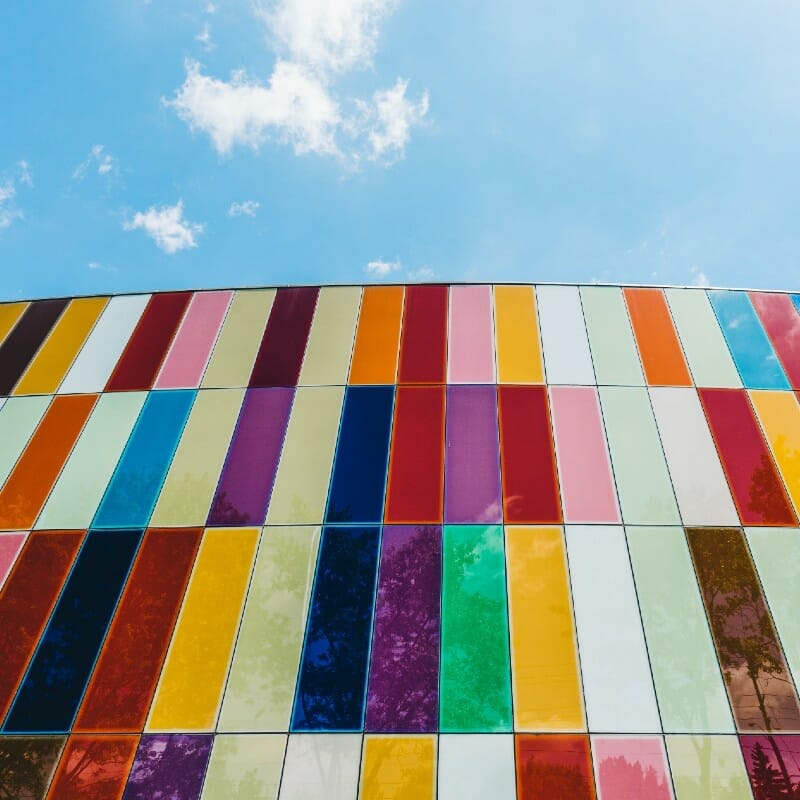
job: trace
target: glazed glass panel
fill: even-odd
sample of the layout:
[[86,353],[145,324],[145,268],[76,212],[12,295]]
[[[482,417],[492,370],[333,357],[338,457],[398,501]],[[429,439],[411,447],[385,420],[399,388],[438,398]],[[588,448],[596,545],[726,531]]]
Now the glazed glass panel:
[[505,734],[443,734],[439,736],[438,757],[438,800],[461,800],[466,797],[491,797],[500,800],[515,800],[514,736]]
[[452,286],[450,292],[448,346],[448,382],[453,383],[492,383],[495,379],[495,368],[492,305],[492,292],[490,286]]
[[676,800],[753,800],[744,766],[738,740],[735,736],[675,736],[666,736],[666,743],[675,790]]
[[370,735],[365,736],[359,797],[363,800],[382,800],[389,797],[399,800],[432,800],[435,796],[435,740],[433,736],[413,736],[395,737]]
[[404,288],[400,286],[366,286],[363,290],[353,353],[350,365],[349,384],[394,384],[396,379],[404,296]]
[[524,384],[544,382],[544,375],[535,290],[532,286],[498,286],[494,286],[494,317],[496,346],[497,378],[498,383]]
[[278,800],[355,800],[358,792],[358,783],[361,759],[362,736],[350,734],[294,734],[289,736]]
[[560,286],[540,286],[536,289],[542,345],[547,383],[552,384],[569,384],[592,385],[596,382],[578,287]]
[[215,737],[200,800],[227,800],[234,798],[253,800],[276,800],[279,788],[287,737],[280,734],[240,734],[228,735],[222,734]]
[[428,285],[406,287],[398,372],[398,383],[415,384],[444,383],[446,378],[447,327],[448,307],[448,287]]

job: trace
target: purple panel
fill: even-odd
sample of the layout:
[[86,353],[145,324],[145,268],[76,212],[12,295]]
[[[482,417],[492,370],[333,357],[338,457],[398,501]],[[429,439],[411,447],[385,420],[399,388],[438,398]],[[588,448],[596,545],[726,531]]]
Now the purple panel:
[[200,796],[213,736],[209,735],[166,734],[142,736],[122,800],[152,800],[156,798],[168,798],[172,800],[197,800]]
[[449,386],[447,390],[446,453],[445,484],[445,523],[481,523],[502,522],[502,508],[500,482],[499,447],[497,420],[497,403],[495,386]]
[[437,526],[385,526],[383,532],[380,568],[368,694],[366,728],[370,731],[395,732],[435,732],[438,726],[438,692],[440,637],[441,563],[442,559],[441,528]]
[[213,526],[263,524],[274,481],[295,390],[286,388],[266,388],[247,391],[211,508],[207,524]]

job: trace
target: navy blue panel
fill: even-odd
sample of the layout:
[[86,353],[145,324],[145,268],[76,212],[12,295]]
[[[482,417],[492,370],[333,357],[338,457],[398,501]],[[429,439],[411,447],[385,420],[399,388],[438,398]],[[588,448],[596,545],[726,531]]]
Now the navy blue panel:
[[363,729],[365,693],[379,548],[380,528],[326,527],[323,532],[293,713],[292,730],[323,730],[356,731]]
[[4,732],[65,732],[69,731],[141,539],[142,531],[93,532],[87,536],[4,725]]
[[326,517],[326,522],[361,523],[380,523],[383,518],[383,506],[392,418],[394,386],[355,386],[347,388]]

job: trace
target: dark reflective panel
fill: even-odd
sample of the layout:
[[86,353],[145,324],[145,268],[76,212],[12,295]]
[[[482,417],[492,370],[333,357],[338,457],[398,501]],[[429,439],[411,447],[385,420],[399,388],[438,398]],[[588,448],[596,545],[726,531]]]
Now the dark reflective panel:
[[394,396],[394,386],[350,386],[346,391],[326,518],[327,522],[366,523],[380,523],[383,517],[383,503],[386,478]]
[[62,737],[5,737],[0,737],[0,798],[19,800],[44,800],[60,753],[66,740]]
[[448,287],[435,285],[406,286],[400,350],[398,383],[446,383],[447,321],[448,309]]
[[520,800],[593,800],[595,793],[588,737],[581,735],[517,735],[516,739],[517,795]]
[[793,388],[800,388],[800,316],[789,295],[773,292],[750,292],[749,297],[770,339],[787,376]]
[[366,727],[369,731],[436,732],[438,723],[441,573],[442,550],[441,528],[434,526],[386,526],[383,532],[368,693]]
[[751,787],[756,800],[796,800],[800,795],[800,736],[780,735],[747,735],[739,737],[740,743]]
[[6,732],[65,732],[69,730],[141,538],[141,531],[94,532],[88,534],[57,604],[4,725]]
[[137,741],[137,736],[106,736],[102,737],[70,736],[51,788],[47,800],[115,800],[120,797],[135,753]]
[[379,546],[380,529],[375,527],[362,528],[326,527],[323,532],[293,713],[292,730],[360,730],[363,725],[364,702]]
[[171,734],[167,735],[150,735],[142,737],[122,800],[152,800],[157,797],[172,800],[199,800],[213,737],[209,735],[195,735]]
[[721,665],[738,729],[742,731],[800,730],[800,710],[797,697],[752,563],[747,551],[743,533],[738,529],[687,529],[687,538],[697,574],[719,661]]
[[319,291],[317,287],[291,287],[277,290],[270,314],[249,382],[250,387],[293,387],[297,385]]

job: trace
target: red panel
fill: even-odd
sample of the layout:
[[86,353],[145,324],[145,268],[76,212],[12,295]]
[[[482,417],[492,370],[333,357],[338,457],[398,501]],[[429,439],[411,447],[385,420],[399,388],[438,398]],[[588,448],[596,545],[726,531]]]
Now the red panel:
[[562,518],[560,504],[549,410],[546,388],[542,386],[498,386],[498,393],[504,517],[506,523],[529,524],[560,523]]
[[718,389],[698,389],[699,393],[742,523],[752,525],[797,525],[796,520],[744,390]]
[[521,800],[553,800],[557,798],[567,800],[596,800],[588,736],[582,735],[516,735],[517,797]]
[[4,717],[64,582],[84,536],[83,531],[49,531],[31,533],[0,595],[0,720]]
[[142,730],[201,537],[202,531],[198,529],[154,529],[146,532],[143,543],[107,638],[75,725],[75,730],[92,730],[112,732],[132,732]]
[[445,395],[445,387],[399,387],[396,398],[385,516],[387,523],[441,523],[443,512],[443,486]]
[[407,287],[405,297],[398,383],[444,383],[446,379],[447,320],[448,306],[448,287],[433,285]]
[[170,345],[192,296],[192,292],[154,294],[151,298],[106,387],[106,391],[123,391],[146,390],[151,389],[163,359]]
[[773,345],[793,388],[800,388],[800,317],[789,296],[785,294],[750,292],[749,296],[758,315]]

